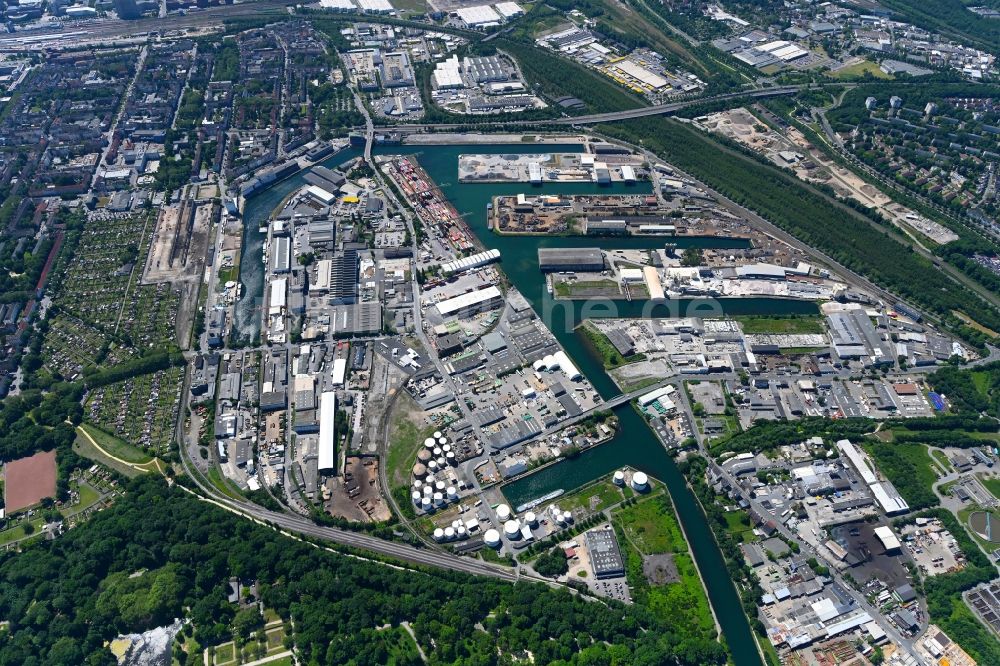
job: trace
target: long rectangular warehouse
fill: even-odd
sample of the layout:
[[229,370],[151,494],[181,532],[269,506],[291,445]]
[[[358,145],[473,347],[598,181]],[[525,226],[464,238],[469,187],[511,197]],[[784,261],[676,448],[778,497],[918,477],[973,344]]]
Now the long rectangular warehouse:
[[443,317],[454,316],[466,316],[498,306],[503,302],[502,292],[495,286],[490,286],[483,289],[467,293],[441,301],[436,304],[437,309]]
[[282,236],[273,239],[272,268],[273,272],[277,274],[290,272],[290,238]]
[[606,268],[603,253],[600,248],[538,248],[539,269],[543,272],[569,271],[590,272],[601,272]]
[[336,394],[332,390],[322,393],[320,405],[318,463],[317,469],[321,473],[329,473],[335,471],[336,466],[335,457],[335,427],[336,405]]
[[447,276],[461,271],[474,269],[491,263],[500,259],[500,252],[496,249],[492,249],[475,254],[448,262],[441,265],[441,273]]

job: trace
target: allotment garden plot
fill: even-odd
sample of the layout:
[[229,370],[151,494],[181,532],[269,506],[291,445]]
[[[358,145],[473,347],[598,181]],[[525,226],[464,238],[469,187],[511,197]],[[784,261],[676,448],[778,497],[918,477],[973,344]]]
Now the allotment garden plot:
[[123,217],[103,217],[90,220],[81,238],[73,260],[69,263],[57,303],[64,310],[91,324],[97,329],[120,337],[138,347],[156,346],[174,342],[174,313],[177,308],[178,294],[168,285],[139,285],[140,273],[148,252],[154,223],[149,214]]
[[57,373],[67,381],[75,381],[81,377],[85,367],[112,366],[134,357],[135,351],[110,337],[90,324],[73,315],[60,313],[49,320],[49,329],[42,348],[43,364],[53,373]]
[[179,394],[182,384],[182,368],[173,367],[92,390],[88,395],[85,410],[85,419],[106,431],[154,455],[162,455],[169,450],[179,410]]

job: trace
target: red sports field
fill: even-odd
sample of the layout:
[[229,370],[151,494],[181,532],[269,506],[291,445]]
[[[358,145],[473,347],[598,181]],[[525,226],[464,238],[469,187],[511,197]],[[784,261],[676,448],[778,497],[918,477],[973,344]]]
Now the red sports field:
[[5,467],[5,511],[9,515],[19,510],[36,504],[46,497],[56,497],[56,451],[42,452],[7,463]]

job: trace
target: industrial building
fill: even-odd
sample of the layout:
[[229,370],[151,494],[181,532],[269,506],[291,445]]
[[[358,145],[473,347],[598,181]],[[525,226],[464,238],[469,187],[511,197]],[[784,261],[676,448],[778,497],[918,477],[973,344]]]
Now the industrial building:
[[899,495],[895,488],[888,481],[880,482],[873,470],[873,466],[865,453],[850,441],[845,439],[837,442],[837,446],[841,453],[845,457],[864,483],[868,486],[872,496],[885,513],[890,516],[907,512],[909,508],[907,503]]
[[597,579],[610,578],[624,576],[625,572],[623,561],[614,531],[610,526],[589,531],[584,535],[594,575]]
[[867,365],[893,365],[895,361],[892,345],[882,339],[868,315],[864,310],[859,309],[846,312],[838,312],[828,315],[827,320],[833,348],[840,359],[860,359]]
[[463,271],[478,268],[491,263],[500,259],[500,252],[496,249],[492,249],[445,263],[441,265],[441,274],[448,276]]
[[898,554],[901,548],[901,544],[899,540],[892,531],[890,527],[884,525],[875,528],[874,533],[879,539],[888,554]]
[[436,306],[442,317],[466,317],[479,312],[492,309],[502,304],[503,300],[502,292],[495,286],[490,286],[482,289],[437,302]]
[[414,72],[406,52],[400,51],[383,54],[380,66],[381,83],[383,88],[391,88],[413,86],[415,81]]
[[538,248],[539,269],[543,272],[573,271],[580,272],[602,272],[605,268],[605,262],[602,250],[598,248]]
[[340,305],[333,308],[330,317],[329,333],[331,337],[339,338],[379,334],[383,329],[382,306],[379,302],[365,302],[360,303]]
[[284,236],[274,237],[274,242],[272,252],[272,270],[275,274],[286,273],[290,271],[290,238]]
[[335,444],[336,393],[331,391],[322,393],[320,404],[318,460],[317,470],[321,473],[333,473],[336,469]]
[[501,16],[488,5],[482,5],[469,7],[458,8],[455,12],[458,17],[464,24],[470,28],[485,28],[495,26],[500,24],[502,20]]
[[509,20],[525,13],[523,8],[515,2],[506,1],[495,4],[494,8],[505,20]]

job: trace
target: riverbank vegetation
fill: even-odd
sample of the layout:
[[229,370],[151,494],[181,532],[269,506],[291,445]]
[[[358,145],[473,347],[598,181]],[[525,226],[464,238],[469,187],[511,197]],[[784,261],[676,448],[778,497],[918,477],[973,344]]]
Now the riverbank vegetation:
[[583,335],[586,341],[598,355],[602,362],[605,369],[610,369],[628,364],[646,360],[646,355],[635,353],[627,357],[623,357],[614,346],[606,335],[597,328],[593,323],[588,321],[581,325],[578,329]]
[[[745,562],[740,545],[740,540],[731,529],[726,510],[717,500],[718,496],[708,485],[705,477],[708,461],[699,455],[690,455],[677,466],[689,483],[694,494],[706,515],[707,521],[721,552],[726,569],[738,592],[743,611],[746,615],[758,641],[763,644],[767,642],[765,628],[757,614],[757,602],[764,593],[753,571]],[[778,662],[769,657],[768,662],[769,666],[778,666]],[[769,651],[764,652],[768,655],[773,653]]]

